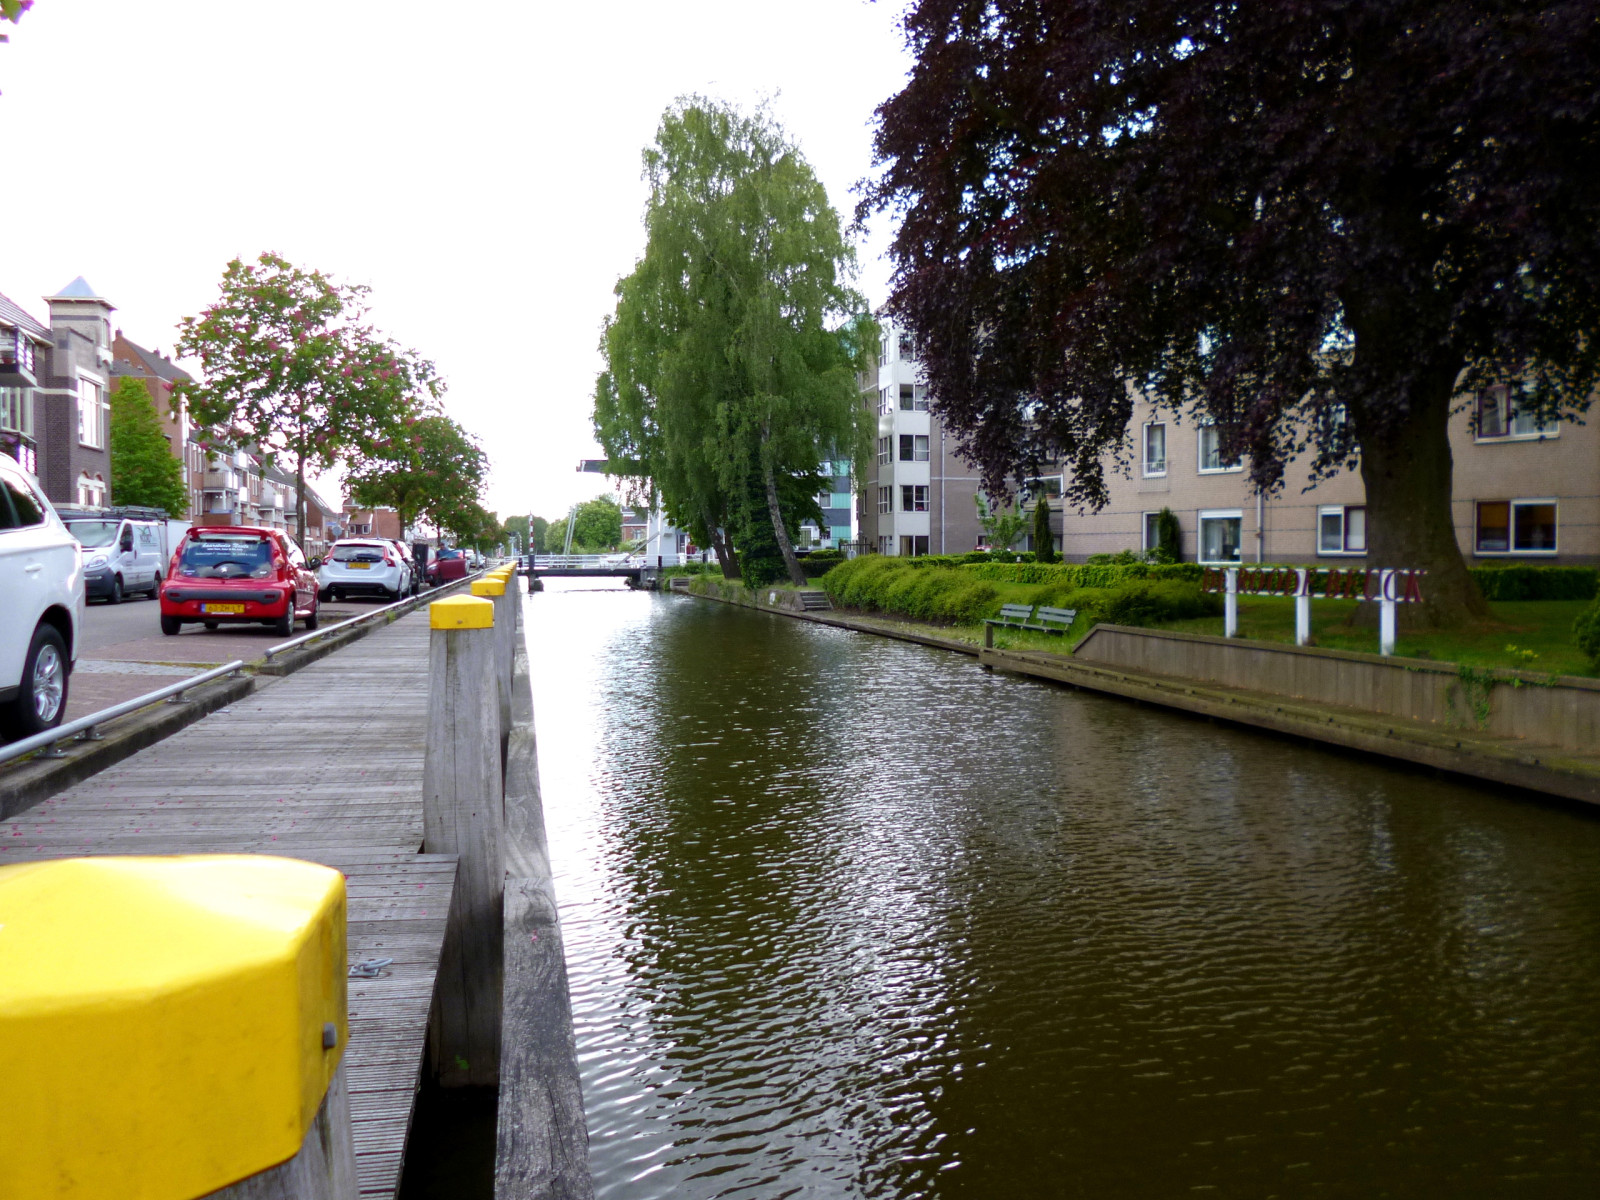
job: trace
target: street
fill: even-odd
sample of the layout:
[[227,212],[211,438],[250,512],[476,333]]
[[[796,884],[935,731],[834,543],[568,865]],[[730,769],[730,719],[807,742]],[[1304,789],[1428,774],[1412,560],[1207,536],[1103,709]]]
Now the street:
[[[88,605],[76,667],[71,678],[65,721],[69,721],[239,658],[248,662],[282,639],[264,625],[221,626],[215,632],[198,625],[186,626],[177,637],[164,636],[159,630],[157,602],[142,597],[114,605],[94,601]],[[324,626],[353,617],[384,603],[377,598],[323,604],[320,618]],[[305,631],[297,624],[296,635]]]

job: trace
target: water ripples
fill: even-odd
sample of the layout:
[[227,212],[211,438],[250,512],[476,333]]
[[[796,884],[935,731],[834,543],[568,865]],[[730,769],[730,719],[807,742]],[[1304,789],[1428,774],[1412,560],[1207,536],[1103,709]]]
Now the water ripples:
[[558,590],[528,599],[543,787],[564,928],[597,1189],[602,1197],[1164,1196],[1208,1189],[1236,1195],[1503,1195],[1561,1195],[1594,1173],[1599,1146],[1597,822],[1210,724],[980,671],[957,656],[682,598]]

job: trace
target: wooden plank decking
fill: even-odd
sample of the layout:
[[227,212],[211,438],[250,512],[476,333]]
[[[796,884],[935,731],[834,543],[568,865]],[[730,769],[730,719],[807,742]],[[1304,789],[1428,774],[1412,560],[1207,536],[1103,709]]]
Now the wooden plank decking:
[[0,865],[83,854],[266,853],[318,861],[347,875],[350,959],[393,958],[383,978],[349,980],[350,1044],[345,1056],[362,1196],[394,1196],[398,1182],[456,868],[454,856],[422,855],[421,788],[428,694],[427,611],[404,618],[216,713],[0,825]]

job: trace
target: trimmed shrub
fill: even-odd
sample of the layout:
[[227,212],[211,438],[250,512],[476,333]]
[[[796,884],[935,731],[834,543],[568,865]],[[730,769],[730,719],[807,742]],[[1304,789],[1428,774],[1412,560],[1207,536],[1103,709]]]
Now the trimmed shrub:
[[1597,598],[1578,618],[1574,625],[1574,642],[1585,653],[1600,667],[1600,598]]
[[1600,589],[1600,568],[1568,566],[1520,565],[1473,567],[1469,572],[1487,601],[1561,600],[1579,600],[1595,598]]

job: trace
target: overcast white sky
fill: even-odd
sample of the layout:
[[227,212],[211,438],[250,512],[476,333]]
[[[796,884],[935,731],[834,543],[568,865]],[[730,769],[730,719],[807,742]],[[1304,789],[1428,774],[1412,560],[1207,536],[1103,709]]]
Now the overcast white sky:
[[[643,245],[640,155],[673,97],[696,91],[751,107],[765,96],[826,184],[835,206],[848,218],[854,184],[869,171],[872,110],[902,85],[909,63],[898,28],[900,0],[589,0],[580,4],[339,0],[267,4],[229,0],[37,0],[0,50],[0,121],[10,149],[0,290],[43,319],[42,299],[80,274],[119,308],[114,320],[135,343],[171,350],[177,321],[212,300],[226,260],[270,250],[372,288],[373,318],[382,330],[434,360],[450,384],[450,412],[484,441],[494,462],[488,504],[503,516],[531,510],[553,519],[597,491],[598,477],[575,475],[576,460],[598,454],[588,422],[600,327],[616,278],[630,270]],[[874,306],[885,298],[887,225],[881,219],[862,249],[860,286]]]

